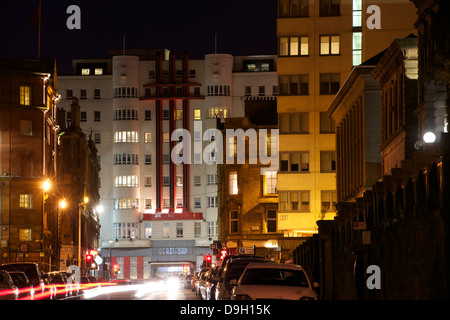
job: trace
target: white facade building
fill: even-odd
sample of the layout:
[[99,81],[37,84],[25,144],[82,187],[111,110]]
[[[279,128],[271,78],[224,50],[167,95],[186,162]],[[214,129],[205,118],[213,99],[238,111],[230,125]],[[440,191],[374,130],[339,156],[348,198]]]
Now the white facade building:
[[[103,260],[120,266],[119,279],[145,279],[156,273],[168,271],[183,272],[187,267],[193,272],[202,264],[204,255],[213,253],[209,246],[217,239],[217,155],[213,152],[203,152],[213,138],[212,132],[205,130],[216,128],[217,118],[230,117],[241,117],[245,115],[245,100],[275,99],[277,92],[276,56],[256,56],[236,57],[226,54],[207,54],[204,60],[190,60],[188,54],[183,54],[181,61],[167,50],[147,50],[127,50],[124,56],[121,51],[109,52],[109,59],[77,59],[73,61],[73,75],[58,76],[58,91],[63,97],[58,106],[66,111],[66,119],[70,123],[70,103],[72,96],[78,97],[81,108],[81,126],[84,132],[91,133],[96,143],[101,167],[100,178],[100,194],[103,210],[100,214],[100,240]],[[171,152],[178,143],[183,146],[183,157],[189,151],[192,164],[172,161]],[[179,141],[176,129],[184,128],[190,133],[191,143],[190,153],[183,137]]]

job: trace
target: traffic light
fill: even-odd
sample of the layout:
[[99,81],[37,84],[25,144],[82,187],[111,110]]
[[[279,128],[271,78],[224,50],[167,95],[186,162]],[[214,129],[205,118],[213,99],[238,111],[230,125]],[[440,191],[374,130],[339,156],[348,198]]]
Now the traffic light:
[[118,275],[119,267],[117,264],[114,264],[113,269],[113,273],[116,277]]
[[183,265],[183,273],[186,275],[187,274],[189,270],[189,266],[187,265]]
[[206,267],[211,267],[212,261],[212,256],[210,255],[206,255],[205,258],[206,263]]

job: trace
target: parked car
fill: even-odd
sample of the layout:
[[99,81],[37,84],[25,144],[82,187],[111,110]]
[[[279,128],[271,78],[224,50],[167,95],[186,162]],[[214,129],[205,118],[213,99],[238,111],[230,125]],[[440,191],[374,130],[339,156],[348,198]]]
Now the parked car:
[[214,300],[215,298],[215,289],[217,282],[217,278],[213,278],[218,275],[219,267],[213,267],[215,268],[209,270],[204,276],[202,280],[199,285],[200,289],[200,295],[203,300]]
[[[4,270],[9,272],[16,271],[24,272],[33,286],[34,290],[34,295],[40,294],[44,294],[46,291],[46,287],[44,281],[44,279],[37,263],[31,262],[25,262],[21,263],[13,263],[3,264],[0,268],[0,270]],[[47,291],[49,291],[48,287]]]
[[52,272],[47,273],[50,277],[50,283],[56,287],[56,291],[55,298],[63,298],[67,297],[71,295],[71,290],[72,286],[71,285],[67,283],[67,276],[65,272],[61,271],[56,271]]
[[204,300],[208,300],[207,293],[209,285],[210,274],[211,274],[212,269],[208,269],[203,273],[200,274],[200,277],[198,283],[198,294],[200,297],[200,298]]
[[196,284],[198,280],[198,274],[199,276],[198,272],[196,272],[193,277],[191,283],[191,289],[193,293],[195,290]]
[[17,300],[19,297],[19,291],[17,287],[14,283],[11,277],[8,272],[4,270],[0,270],[0,300]]
[[195,284],[195,292],[197,296],[199,296],[201,295],[200,290],[200,285],[202,281],[204,281],[205,274],[212,268],[203,268],[199,273],[198,279]]
[[193,274],[189,274],[185,276],[183,282],[184,280],[184,285],[185,289],[190,289],[191,287],[192,280],[193,276]]
[[230,284],[231,280],[238,280],[247,265],[254,262],[266,263],[270,263],[270,261],[263,259],[257,258],[248,257],[244,258],[229,259],[226,263],[225,266],[220,270],[218,275],[212,278],[217,282],[215,290],[215,300],[231,300],[231,292],[233,288]]
[[234,287],[231,296],[232,300],[276,299],[291,300],[317,300],[317,295],[313,288],[318,286],[317,282],[312,284],[304,270],[301,266],[289,264],[269,263],[252,263],[247,265],[238,281],[233,279],[230,284]]
[[26,299],[33,300],[34,296],[34,289],[32,284],[24,272],[12,271],[13,272],[8,272],[17,288],[19,289],[19,294],[18,298],[22,299]]

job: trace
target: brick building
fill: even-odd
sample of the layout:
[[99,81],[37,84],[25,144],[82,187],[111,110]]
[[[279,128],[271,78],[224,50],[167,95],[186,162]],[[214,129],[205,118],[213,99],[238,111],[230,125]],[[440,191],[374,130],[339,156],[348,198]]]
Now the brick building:
[[[1,248],[0,263],[20,261],[36,261],[42,264],[42,269],[46,271],[58,260],[55,249],[55,241],[57,234],[57,199],[53,196],[54,187],[53,182],[57,175],[57,142],[56,103],[59,97],[56,91],[56,69],[54,60],[35,60],[1,59],[0,64],[0,222]],[[44,187],[45,180],[51,183]]]

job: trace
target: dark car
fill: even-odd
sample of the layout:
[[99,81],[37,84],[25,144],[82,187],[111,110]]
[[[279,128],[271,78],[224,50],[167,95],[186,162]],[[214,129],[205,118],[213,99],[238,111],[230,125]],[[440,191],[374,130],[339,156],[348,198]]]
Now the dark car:
[[215,296],[216,300],[230,300],[233,287],[230,283],[231,280],[238,280],[244,270],[248,264],[255,262],[262,262],[260,263],[268,262],[269,264],[270,261],[263,259],[247,257],[245,258],[236,258],[228,260],[223,268],[221,268],[219,274],[213,278],[217,282],[215,292]]
[[200,285],[206,276],[206,274],[210,269],[211,268],[206,268],[201,270],[198,276],[198,280],[196,282],[195,287],[195,291],[196,295],[201,296],[200,287]]
[[19,289],[19,298],[22,299],[33,300],[34,296],[34,289],[32,284],[24,272],[12,271],[14,272],[8,272],[17,288]]
[[215,287],[217,283],[217,279],[214,277],[218,275],[219,267],[214,267],[214,268],[207,271],[204,275],[199,283],[199,285],[200,297],[204,300],[214,300],[215,298]]
[[24,272],[33,286],[35,296],[38,294],[44,294],[46,288],[42,274],[37,263],[29,262],[22,263],[13,263],[3,264],[0,268],[0,270],[4,270],[8,272],[18,271],[20,272]]
[[67,282],[67,276],[65,272],[61,271],[56,271],[52,272],[49,272],[48,275],[49,275],[51,284],[55,286],[56,288],[55,298],[59,299],[67,297],[71,295],[71,287]]
[[17,287],[14,283],[11,277],[7,271],[1,270],[0,271],[0,300],[17,300],[19,296],[19,292]]

